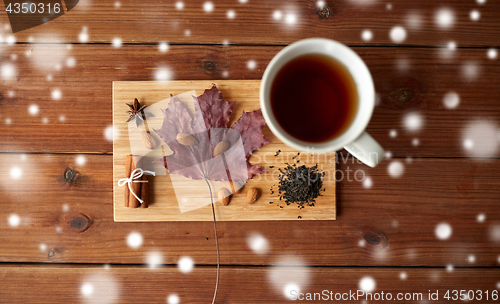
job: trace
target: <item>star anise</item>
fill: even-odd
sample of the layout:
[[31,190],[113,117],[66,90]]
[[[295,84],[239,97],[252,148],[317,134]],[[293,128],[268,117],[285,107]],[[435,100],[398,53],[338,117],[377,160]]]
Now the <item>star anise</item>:
[[[134,105],[128,104],[126,105],[131,109],[126,113],[130,115],[126,122],[130,122],[130,121],[135,119],[137,128],[140,124],[142,120],[143,122],[143,117],[141,111],[147,106],[143,105],[141,107],[140,103],[136,97],[133,104]],[[137,119],[134,118],[138,117],[137,118]]]

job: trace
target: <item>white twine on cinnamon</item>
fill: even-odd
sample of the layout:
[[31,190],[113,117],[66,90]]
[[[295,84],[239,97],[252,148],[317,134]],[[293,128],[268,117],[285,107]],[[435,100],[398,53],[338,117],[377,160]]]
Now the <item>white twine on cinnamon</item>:
[[146,170],[142,170],[141,168],[136,168],[131,174],[131,176],[127,178],[120,179],[118,182],[118,186],[122,187],[126,184],[128,184],[128,187],[130,191],[141,204],[143,203],[143,200],[138,197],[134,192],[131,187],[131,183],[135,183],[148,182],[147,180],[139,180],[143,175],[145,173],[155,176],[155,172]]

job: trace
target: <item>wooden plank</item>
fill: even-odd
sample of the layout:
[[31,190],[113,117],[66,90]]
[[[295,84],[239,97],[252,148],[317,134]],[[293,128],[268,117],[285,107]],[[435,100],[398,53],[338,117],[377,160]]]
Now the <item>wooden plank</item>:
[[[168,107],[170,94],[177,96],[190,110],[194,110],[193,95],[188,92],[195,90],[195,96],[199,96],[215,84],[228,102],[236,101],[229,124],[230,127],[240,118],[243,111],[249,112],[260,109],[259,96],[260,80],[216,80],[208,81],[134,82],[113,82],[113,127],[122,135],[113,142],[113,184],[114,220],[122,222],[137,221],[141,222],[160,221],[213,221],[210,202],[212,196],[217,203],[218,190],[222,187],[231,190],[230,182],[219,182],[211,181],[211,195],[204,180],[192,180],[179,175],[165,175],[165,169],[161,166],[155,166],[161,175],[149,178],[151,202],[149,208],[129,208],[124,206],[124,189],[118,186],[118,181],[125,177],[125,164],[126,154],[142,155],[150,161],[161,160],[166,153],[170,155],[172,151],[153,130],[159,130],[163,123],[163,114],[160,110]],[[325,191],[316,199],[317,207],[311,208],[306,204],[303,209],[298,209],[296,203],[291,204],[294,208],[282,208],[287,205],[279,199],[278,186],[279,170],[287,166],[279,160],[283,157],[275,155],[278,150],[290,157],[298,156],[297,160],[290,160],[290,164],[303,160],[299,165],[303,164],[305,158],[301,158],[297,151],[284,145],[267,127],[263,136],[272,142],[254,152],[249,160],[251,164],[259,166],[269,172],[255,177],[239,194],[232,194],[229,206],[224,206],[219,203],[214,204],[217,221],[257,221],[298,220],[302,219],[313,220],[335,220],[335,152],[307,157],[319,159],[314,164],[325,173],[323,184]],[[141,105],[147,105],[145,111],[152,114],[146,121],[147,127],[158,146],[152,150],[144,148],[138,130],[146,131],[145,123],[137,127],[135,121],[126,123],[128,116],[126,103],[135,97],[139,98]],[[251,187],[257,189],[259,196],[256,202],[250,205],[246,201],[246,195]],[[234,165],[230,169],[234,175],[240,168]],[[155,105],[155,110],[147,110],[151,105]],[[276,192],[272,195],[271,188]]]
[[[383,297],[386,302],[388,297],[399,303],[423,302],[448,303],[454,298],[458,300],[461,289],[475,300],[481,295],[482,302],[495,303],[498,293],[498,269],[471,268],[448,271],[444,268],[339,268],[290,266],[292,267],[221,267],[220,281],[216,303],[282,303],[290,300],[290,293],[285,297],[285,288],[289,284],[291,290],[296,290],[304,295],[304,301],[309,293],[312,298],[317,293],[315,303],[321,303],[326,300],[338,303],[362,302]],[[182,273],[175,267],[165,267],[150,269],[139,266],[112,266],[105,268],[101,266],[47,265],[14,265],[1,266],[0,273],[3,287],[0,291],[2,302],[10,303],[166,303],[169,297],[177,296],[179,303],[210,303],[213,297],[215,281],[215,267],[197,266],[187,274]],[[360,283],[365,278],[374,283],[374,288],[369,295],[361,290]],[[320,299],[324,290],[327,298]],[[450,299],[445,298],[447,290]],[[459,291],[455,297],[453,290]],[[488,301],[486,301],[486,291],[488,291]]]
[[[327,37],[352,45],[392,45],[396,44],[390,39],[390,30],[396,26],[406,27],[406,39],[399,44],[444,46],[450,41],[454,41],[460,46],[500,46],[500,33],[496,30],[500,6],[497,1],[488,1],[481,5],[469,0],[458,0],[448,4],[427,0],[403,3],[390,3],[368,0],[351,1],[347,0],[336,1],[330,0],[324,1],[330,14],[328,19],[320,17],[320,11],[315,0],[277,1],[255,0],[244,4],[229,0],[214,2],[213,12],[205,12],[203,8],[205,0],[184,1],[184,8],[180,10],[176,9],[176,1],[165,1],[161,3],[151,0],[136,2],[119,1],[120,6],[116,7],[116,0],[81,2],[70,12],[46,24],[14,34],[18,42],[68,42],[109,43],[118,36],[124,43],[157,43],[162,40],[171,43],[202,44],[222,44],[226,39],[229,43],[244,44],[275,44],[285,45],[300,39],[312,37]],[[440,26],[438,22],[438,15],[441,10],[450,10],[451,20],[444,17],[445,25],[447,20],[452,21],[449,26]],[[360,35],[365,28],[371,30],[373,34],[371,41],[365,42]],[[476,9],[480,14],[480,19],[476,21],[471,20],[470,13]],[[0,23],[8,24],[7,14],[1,14]],[[277,10],[283,15],[276,21],[273,16]],[[231,19],[226,16],[230,10],[234,11],[235,17]],[[5,35],[10,34],[10,29],[1,27]],[[85,40],[80,40],[81,34],[89,35]]]
[[[185,79],[209,80],[227,77],[231,79],[260,79],[268,62],[282,47],[227,47],[205,46],[171,46],[167,54],[160,53],[155,46],[127,46],[117,49],[102,45],[86,46],[73,45],[71,51],[62,45],[18,45],[7,47],[0,54],[0,62],[10,62],[16,68],[17,78],[2,82],[0,108],[0,129],[3,135],[0,152],[32,152],[111,153],[113,144],[104,137],[105,129],[111,125],[111,81],[155,80],[155,75],[161,68],[170,69],[172,79],[180,80]],[[500,85],[500,61],[487,59],[485,49],[459,49],[448,54],[450,59],[442,59],[440,49],[355,48],[370,68],[381,100],[367,129],[393,156],[448,157],[464,157],[471,156],[468,150],[463,147],[463,135],[469,124],[479,119],[487,122],[494,127],[500,126],[500,112],[495,93]],[[424,121],[421,131],[412,131],[404,128],[404,116],[410,112],[418,112]],[[448,92],[456,92],[461,99],[456,109],[447,109],[442,100]],[[478,69],[477,79],[471,80],[461,74],[463,70],[474,66],[474,62]],[[33,117],[29,114],[28,107],[33,104],[39,105],[39,113]],[[52,100],[51,93],[58,89],[62,94],[61,100]],[[74,58],[77,64],[72,68],[67,67],[65,61],[69,58]],[[257,67],[252,70],[247,68],[248,60],[255,60]],[[395,138],[390,137],[391,129],[398,133]],[[420,141],[418,146],[413,146],[412,142],[415,138]],[[62,66],[60,71],[53,69],[58,63]],[[16,55],[17,59],[13,61],[10,55]],[[47,80],[48,75],[52,76],[52,81]],[[41,63],[44,59],[49,66]],[[45,125],[43,118],[49,119]],[[25,52],[31,52],[27,58]],[[65,120],[60,122],[61,115]],[[7,125],[8,118],[12,123]]]
[[[498,176],[500,160],[428,159],[397,160],[404,169],[404,174],[398,178],[391,178],[388,174],[389,160],[373,170],[350,159],[339,157],[337,167],[337,221],[251,222],[217,222],[222,264],[236,264],[261,265],[272,264],[283,254],[296,254],[312,265],[413,266],[498,266],[498,232],[500,220]],[[88,155],[76,164],[76,155],[38,155],[0,154],[0,182],[2,201],[0,216],[0,262],[96,263],[143,263],[149,251],[160,251],[165,257],[165,263],[174,264],[181,256],[188,255],[198,264],[215,264],[216,257],[213,222],[193,222],[117,223],[113,221],[112,188],[112,155]],[[441,223],[449,224],[452,230],[449,239],[441,240],[436,235],[436,230]],[[132,232],[141,233],[143,241],[139,248],[130,248],[126,241]],[[67,168],[76,169],[76,180],[66,183],[63,177]],[[362,173],[371,178],[371,188],[365,188],[364,183],[356,181],[362,179]],[[12,227],[9,223],[17,224],[14,214],[19,217],[19,225]],[[477,221],[481,213],[485,220]]]

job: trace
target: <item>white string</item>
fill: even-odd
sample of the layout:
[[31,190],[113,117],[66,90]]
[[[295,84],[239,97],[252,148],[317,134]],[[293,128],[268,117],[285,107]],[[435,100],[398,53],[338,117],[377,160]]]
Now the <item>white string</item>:
[[136,168],[131,174],[131,176],[127,178],[120,179],[118,182],[118,186],[122,187],[126,184],[128,184],[128,187],[130,191],[140,203],[141,205],[144,201],[138,197],[134,192],[131,187],[131,182],[135,183],[148,182],[147,180],[139,180],[143,175],[145,173],[155,176],[155,172],[146,170],[142,170],[141,168]]

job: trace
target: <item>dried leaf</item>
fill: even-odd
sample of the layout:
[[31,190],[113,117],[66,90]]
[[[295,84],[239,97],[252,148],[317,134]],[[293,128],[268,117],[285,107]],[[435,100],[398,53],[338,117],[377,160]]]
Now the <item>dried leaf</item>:
[[[243,112],[242,117],[230,128],[226,128],[235,102],[227,102],[223,100],[221,92],[214,86],[210,89],[205,91],[202,95],[195,99],[195,112],[192,118],[182,102],[172,96],[167,110],[163,110],[164,118],[162,126],[159,130],[154,130],[170,148],[175,153],[165,157],[164,162],[170,171],[194,179],[207,179],[215,181],[240,180],[246,180],[254,175],[264,173],[260,167],[251,165],[248,160],[253,151],[268,143],[262,133],[262,129],[265,124],[261,111]],[[192,135],[198,140],[198,144],[191,146],[183,146],[177,142],[176,138],[178,133],[186,133]],[[230,148],[219,157],[213,158],[213,149],[220,141],[228,141]],[[238,146],[243,148],[237,150]]]

